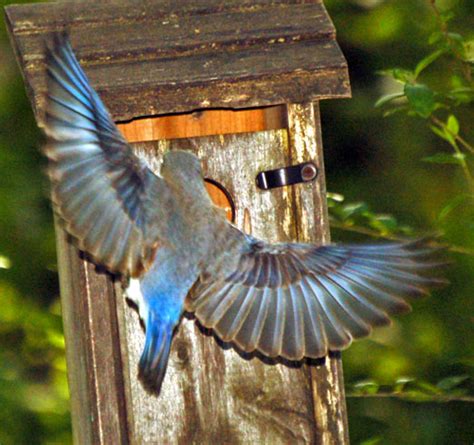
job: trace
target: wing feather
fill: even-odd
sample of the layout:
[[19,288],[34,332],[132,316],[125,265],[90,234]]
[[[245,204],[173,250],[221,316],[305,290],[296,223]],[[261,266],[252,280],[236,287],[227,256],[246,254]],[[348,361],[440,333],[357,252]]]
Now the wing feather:
[[235,338],[235,342],[243,348],[255,350],[259,341],[263,327],[263,322],[266,317],[268,309],[269,293],[268,287],[265,289],[260,289],[256,290],[251,307],[245,320]]
[[68,40],[64,35],[57,35],[46,51],[47,73],[47,90],[45,114],[45,131],[49,139],[44,151],[50,162],[48,172],[52,182],[52,198],[55,210],[65,225],[66,230],[77,240],[80,248],[86,251],[98,262],[114,272],[137,276],[149,267],[153,260],[160,236],[160,224],[164,224],[163,209],[170,204],[169,190],[163,179],[153,174],[143,162],[133,154],[132,150],[120,133],[101,100],[90,84],[75,56]]
[[234,339],[245,321],[254,301],[254,296],[257,291],[257,287],[253,287],[248,290],[240,288],[238,295],[236,292],[236,298],[232,300],[232,304],[227,311],[221,318],[215,327],[215,331],[221,336],[224,341],[229,341]]
[[[224,341],[234,341],[239,347],[248,352],[256,350],[270,357],[280,356],[292,360],[299,360],[304,357],[318,358],[327,354],[329,350],[345,349],[354,339],[368,336],[374,327],[389,324],[391,315],[407,311],[411,307],[404,299],[428,294],[428,290],[445,282],[433,277],[435,268],[443,264],[432,257],[438,252],[419,241],[381,244],[382,245],[315,246],[303,244],[267,244],[243,234],[233,267],[224,268],[222,259],[216,260],[220,266],[198,285],[191,301],[187,305],[204,326],[212,327]],[[212,267],[207,267],[208,275]]]

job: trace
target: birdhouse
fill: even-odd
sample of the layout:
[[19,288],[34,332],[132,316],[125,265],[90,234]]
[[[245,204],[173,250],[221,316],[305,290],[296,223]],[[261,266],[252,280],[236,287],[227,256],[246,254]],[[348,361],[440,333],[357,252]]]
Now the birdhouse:
[[[6,7],[8,27],[38,124],[42,126],[46,86],[45,45],[55,33],[67,31],[76,57],[129,143],[155,169],[166,150],[182,149],[194,151],[202,161],[209,191],[217,205],[221,205],[236,225],[247,232],[270,241],[298,240],[326,244],[329,240],[319,105],[319,100],[351,96],[346,63],[335,39],[335,30],[321,0],[224,0],[174,1],[156,0],[147,2],[91,3],[41,3]],[[342,370],[338,353],[319,360],[296,363],[265,359],[255,354],[245,354],[231,345],[220,342],[189,315],[183,318],[173,344],[167,376],[159,396],[148,393],[137,379],[137,365],[145,337],[136,312],[123,297],[120,283],[112,274],[98,268],[80,252],[58,223],[56,229],[61,295],[75,444],[146,443],[310,443],[339,444],[348,442]]]

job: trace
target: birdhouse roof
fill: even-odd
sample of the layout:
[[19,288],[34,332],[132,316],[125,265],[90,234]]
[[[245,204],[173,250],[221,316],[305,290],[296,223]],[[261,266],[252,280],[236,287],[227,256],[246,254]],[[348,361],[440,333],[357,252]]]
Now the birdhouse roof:
[[273,0],[211,0],[183,1],[158,0],[151,2],[89,3],[43,3],[7,6],[6,13],[8,26],[36,115],[40,117],[46,84],[44,47],[54,33],[65,31],[69,33],[72,46],[91,82],[110,110],[115,120],[123,121],[138,117],[211,108],[245,108],[350,96],[350,89],[346,62],[335,40],[335,29],[321,1]]

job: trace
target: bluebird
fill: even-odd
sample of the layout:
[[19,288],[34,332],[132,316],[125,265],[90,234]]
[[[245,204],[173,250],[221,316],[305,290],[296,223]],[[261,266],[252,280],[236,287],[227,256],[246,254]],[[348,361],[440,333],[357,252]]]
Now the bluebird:
[[411,309],[405,298],[421,296],[444,281],[433,276],[433,269],[439,265],[432,259],[434,250],[421,241],[410,241],[354,245],[316,245],[297,243],[270,244],[244,233],[227,221],[222,211],[214,206],[205,188],[199,159],[188,151],[171,151],[164,154],[159,175],[152,172],[143,160],[136,156],[117,128],[97,93],[93,89],[75,56],[66,36],[55,36],[53,44],[46,48],[47,86],[44,127],[48,140],[44,151],[48,158],[54,210],[80,249],[88,253],[96,263],[125,278],[125,294],[135,302],[146,332],[145,344],[139,363],[139,375],[145,386],[159,392],[165,374],[173,336],[184,311],[192,312],[202,325],[213,330],[224,342],[232,342],[244,352],[257,351],[266,356],[295,360],[324,357],[331,350],[343,350],[355,339],[369,335],[374,327],[390,324],[389,316]]

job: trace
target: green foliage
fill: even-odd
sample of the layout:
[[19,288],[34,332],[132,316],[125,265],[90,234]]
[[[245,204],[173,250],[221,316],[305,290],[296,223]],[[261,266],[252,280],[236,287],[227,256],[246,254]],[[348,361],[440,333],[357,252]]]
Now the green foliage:
[[[427,163],[459,166],[465,178],[467,193],[461,188],[456,196],[449,198],[440,211],[437,220],[440,224],[460,206],[464,205],[473,206],[472,194],[474,187],[471,163],[474,152],[474,146],[460,135],[461,126],[459,120],[454,113],[463,111],[461,107],[472,103],[474,96],[474,85],[472,70],[474,41],[466,39],[460,34],[448,31],[448,22],[456,17],[453,11],[440,12],[435,1],[429,1],[436,20],[436,28],[428,37],[428,43],[435,48],[417,62],[414,70],[399,67],[379,70],[378,74],[389,78],[403,86],[402,91],[383,95],[376,100],[375,107],[384,109],[384,117],[399,113],[423,119],[434,134],[448,143],[452,151],[435,152],[420,159]],[[415,229],[399,225],[392,215],[378,215],[370,210],[365,202],[346,203],[340,194],[340,200],[329,199],[330,216],[334,227],[376,236],[389,237],[405,234],[413,234]],[[434,87],[419,81],[419,77],[428,69],[440,62],[444,57],[453,62],[447,75],[448,88],[442,91],[436,91]],[[447,228],[441,224],[435,229],[442,231]],[[446,118],[440,117],[438,113],[446,114]]]
[[440,164],[455,164],[462,165],[466,158],[465,154],[461,153],[437,153],[427,157],[422,158],[422,161]]
[[417,84],[406,83],[404,86],[404,93],[408,101],[411,111],[412,111],[424,118],[428,118],[438,105],[435,100],[435,94],[430,88],[425,85],[416,83]]
[[0,293],[2,297],[2,310],[0,314],[0,341],[2,345],[0,352],[0,414],[3,420],[0,430],[0,443],[7,444],[25,443],[25,437],[31,437],[34,442],[53,440],[59,443],[68,443],[70,435],[68,394],[64,353],[64,343],[61,320],[57,304],[52,305],[46,311],[35,303],[24,298],[7,282],[0,280]]
[[346,203],[344,196],[340,194],[328,193],[328,206],[331,226],[364,234],[380,237],[392,238],[396,235],[413,235],[414,231],[411,227],[399,223],[393,215],[376,213],[364,202],[354,202]]
[[71,430],[63,332],[59,305],[54,236],[51,210],[48,203],[46,178],[42,174],[40,147],[40,133],[33,118],[31,108],[24,91],[24,86],[7,39],[5,27],[0,25],[0,288],[0,419],[0,444],[67,444],[71,442]]
[[[333,237],[337,239],[366,239],[367,235],[376,238],[398,239],[430,233],[440,234],[439,242],[447,247],[454,262],[447,274],[453,283],[447,290],[437,292],[429,301],[417,303],[414,313],[399,320],[390,328],[376,331],[369,341],[355,343],[344,355],[345,374],[347,386],[352,443],[390,443],[419,444],[469,443],[473,436],[471,411],[474,400],[473,356],[472,337],[472,305],[474,261],[474,235],[473,138],[472,134],[474,87],[472,76],[473,50],[473,27],[467,18],[474,11],[459,1],[456,10],[441,13],[438,1],[397,1],[398,13],[406,7],[407,15],[398,25],[400,31],[389,43],[362,32],[355,38],[353,23],[363,16],[366,23],[368,15],[381,28],[396,16],[389,12],[396,2],[355,0],[345,3],[335,0],[327,3],[338,30],[339,42],[347,45],[349,64],[366,70],[363,79],[353,75],[354,102],[350,111],[339,105],[333,107],[344,116],[331,122],[338,134],[324,126],[329,188],[339,192],[329,194],[328,205]],[[348,169],[334,146],[346,146],[344,137],[370,145],[365,149],[347,143],[345,153],[356,152],[362,160]],[[378,87],[379,97],[370,96],[375,104],[373,112],[368,110],[368,95]],[[378,81],[370,76],[371,63],[379,77]],[[347,22],[352,29],[345,32]],[[333,169],[342,173],[334,175]]]
[[[467,194],[461,187],[455,196],[449,198],[440,211],[437,220],[439,224],[444,222],[448,215],[453,216],[455,211],[462,206],[469,206],[474,210],[472,197],[474,192],[474,183],[471,164],[474,151],[474,146],[460,135],[461,125],[455,113],[462,113],[462,107],[473,102],[474,94],[474,83],[472,74],[473,52],[473,41],[465,39],[461,34],[449,32],[447,23],[456,16],[452,11],[440,12],[435,1],[430,1],[433,11],[437,18],[436,30],[432,32],[428,39],[428,43],[436,48],[420,60],[413,71],[397,68],[381,71],[380,74],[391,77],[395,81],[403,83],[403,92],[381,96],[375,103],[375,107],[386,107],[385,115],[389,116],[397,112],[403,112],[408,116],[417,116],[423,119],[434,134],[449,144],[451,152],[445,151],[423,156],[422,161],[435,164],[452,165],[458,165],[465,179],[465,187]],[[429,67],[441,61],[442,58],[449,58],[452,63],[451,68],[447,73],[449,87],[442,91],[435,91],[433,87],[419,82],[419,76]],[[445,118],[438,115],[439,111],[448,116]],[[447,229],[440,224],[440,229]],[[470,222],[474,221],[470,215]]]
[[[466,179],[468,190],[474,192],[474,182],[468,161],[474,152],[474,146],[460,136],[460,123],[454,113],[460,105],[470,104],[474,97],[474,83],[472,74],[473,52],[473,41],[465,39],[461,34],[448,32],[448,21],[453,19],[455,15],[452,11],[440,13],[435,1],[430,2],[437,19],[437,29],[429,36],[428,43],[436,48],[419,61],[413,71],[397,68],[380,71],[383,75],[391,77],[396,81],[403,83],[403,93],[391,94],[383,96],[375,103],[375,107],[388,106],[386,116],[403,110],[409,116],[414,115],[425,119],[433,133],[448,142],[455,153],[438,153],[425,157],[424,161],[442,164],[455,164],[460,166]],[[454,63],[449,73],[449,82],[451,86],[443,91],[436,91],[426,84],[419,82],[419,76],[442,57],[450,58]],[[446,121],[435,114],[439,109],[449,113]],[[407,99],[396,104],[393,99]]]
[[447,52],[447,48],[439,48],[422,59],[416,66],[414,72],[414,76],[415,80],[421,73],[421,72],[435,61],[441,56]]
[[398,377],[392,385],[382,384],[374,380],[365,380],[352,384],[348,389],[347,397],[389,397],[396,398],[413,402],[435,402],[439,403],[455,401],[461,401],[470,403],[474,403],[474,396],[469,395],[473,383],[472,378],[468,375],[458,375],[441,378],[436,384],[411,377]]

